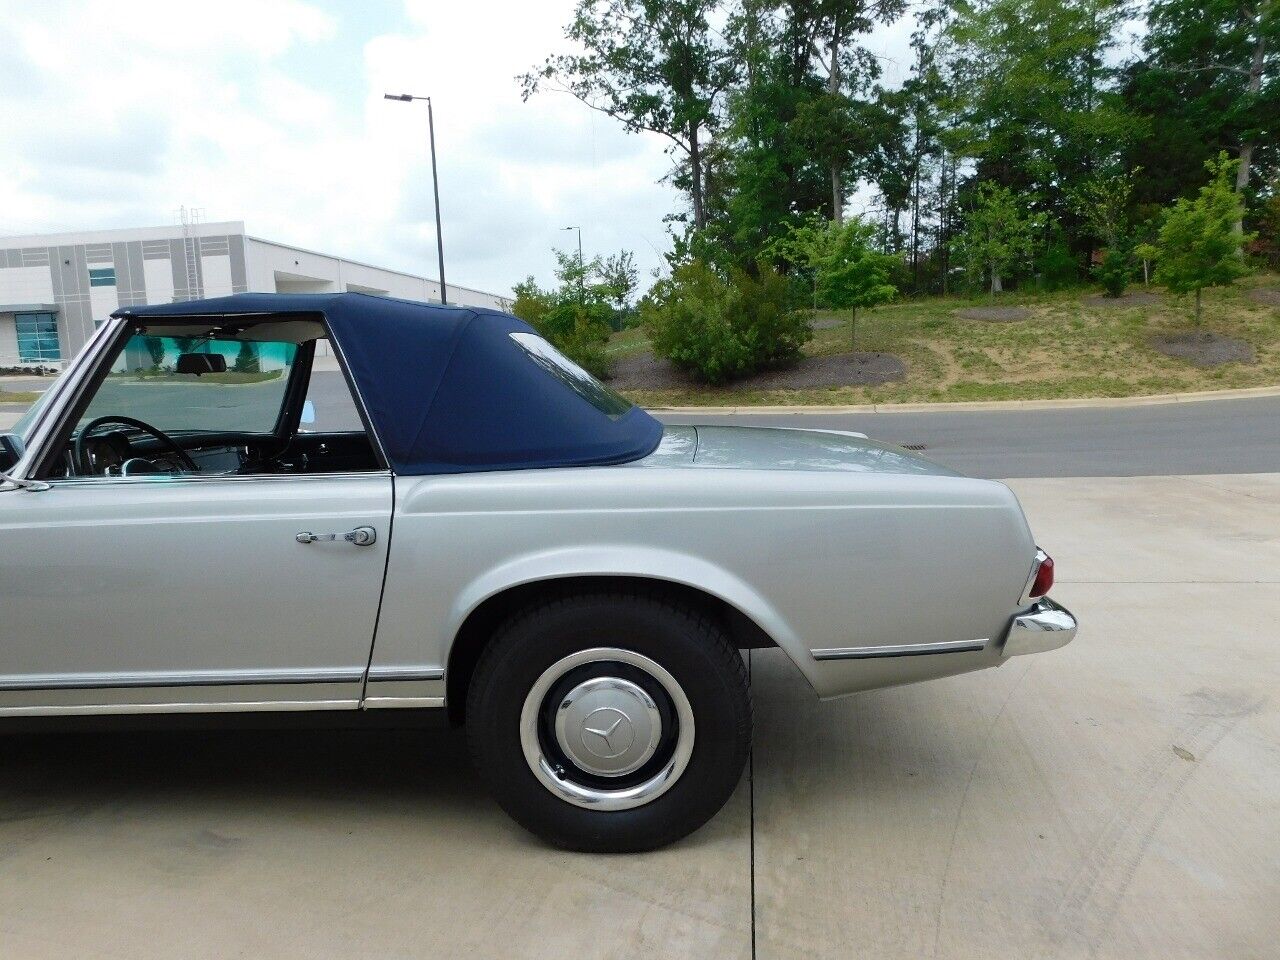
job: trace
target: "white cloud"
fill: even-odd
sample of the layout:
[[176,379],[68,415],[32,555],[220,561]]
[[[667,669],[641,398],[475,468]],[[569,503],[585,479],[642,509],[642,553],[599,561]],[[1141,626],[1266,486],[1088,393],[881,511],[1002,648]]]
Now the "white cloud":
[[331,11],[302,0],[223,0],[217,5],[162,2],[109,3],[89,1],[24,5],[0,24],[0,44],[7,52],[0,103],[8,130],[0,161],[0,234],[170,223],[179,204],[202,207],[207,219],[243,219],[252,233],[394,267],[435,274],[425,105],[384,101],[386,90],[434,96],[448,279],[501,292],[528,273],[550,274],[550,245],[570,246],[564,224],[582,225],[587,254],[631,248],[646,267],[656,265],[666,242],[661,217],[680,203],[671,188],[656,183],[670,165],[657,139],[632,136],[564,95],[546,94],[521,104],[515,76],[562,46],[561,27],[570,14],[571,0],[521,4],[486,0],[462,4],[410,1],[390,32],[360,36],[365,21],[354,4]]

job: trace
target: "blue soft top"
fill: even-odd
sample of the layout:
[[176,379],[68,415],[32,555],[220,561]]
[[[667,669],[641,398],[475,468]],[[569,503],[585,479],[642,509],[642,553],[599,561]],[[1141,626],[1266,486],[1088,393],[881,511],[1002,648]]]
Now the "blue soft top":
[[514,332],[536,332],[514,316],[491,310],[437,305],[354,293],[305,295],[244,293],[221,298],[122,308],[112,315],[135,319],[157,318],[308,314],[322,316],[356,384],[394,472],[411,475],[624,463],[645,457],[655,449],[662,435],[661,424],[636,406],[612,418],[546,369],[509,335]]

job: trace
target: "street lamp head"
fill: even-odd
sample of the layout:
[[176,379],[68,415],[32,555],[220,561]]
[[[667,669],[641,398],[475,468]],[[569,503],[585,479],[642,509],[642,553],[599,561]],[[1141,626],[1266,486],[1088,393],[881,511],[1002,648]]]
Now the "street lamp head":
[[412,95],[406,94],[392,94],[388,93],[384,95],[384,99],[396,101],[410,102],[414,99]]

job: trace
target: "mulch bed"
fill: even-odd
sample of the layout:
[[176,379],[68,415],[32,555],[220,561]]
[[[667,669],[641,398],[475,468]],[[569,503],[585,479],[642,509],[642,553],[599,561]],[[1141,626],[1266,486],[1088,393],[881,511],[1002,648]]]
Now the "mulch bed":
[[904,379],[906,375],[906,365],[895,355],[879,352],[854,352],[804,358],[793,368],[765,372],[732,385],[730,389],[755,390],[809,389],[848,386],[873,386]]
[[615,390],[677,390],[696,389],[700,386],[694,380],[672,366],[666,361],[658,358],[651,353],[647,352],[620,358],[613,363],[608,385]]
[[1163,301],[1159,294],[1146,292],[1123,293],[1120,297],[1111,297],[1101,294],[1085,298],[1083,304],[1089,307],[1113,308],[1120,309],[1159,304]]
[[1249,291],[1248,295],[1250,299],[1258,303],[1269,306],[1280,307],[1280,289],[1274,288],[1260,288]]
[[[725,391],[816,389],[847,386],[872,386],[905,379],[907,366],[896,355],[878,352],[855,352],[803,358],[795,367],[768,371],[726,386]],[[620,390],[685,390],[702,389],[694,380],[651,354],[646,353],[622,358],[615,363],[610,387]]]
[[969,308],[957,310],[956,315],[965,319],[980,320],[990,322],[1010,322],[1026,320],[1032,318],[1033,314],[1031,310],[1020,307],[988,307],[986,308]]
[[1251,363],[1255,360],[1254,349],[1248,342],[1208,331],[1195,331],[1182,333],[1155,335],[1150,341],[1153,348],[1169,356],[1185,360],[1198,367],[1212,367],[1234,362]]

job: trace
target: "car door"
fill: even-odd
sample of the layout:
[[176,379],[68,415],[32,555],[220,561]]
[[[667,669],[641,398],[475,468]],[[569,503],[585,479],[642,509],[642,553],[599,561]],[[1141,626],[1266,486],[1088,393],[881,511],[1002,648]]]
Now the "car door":
[[[55,402],[47,419],[64,423],[48,440],[33,440],[28,460],[50,463],[39,482],[0,488],[0,714],[354,708],[360,702],[384,580],[393,492],[391,474],[365,441],[366,458],[339,469],[320,457],[278,455],[268,463],[262,450],[288,450],[288,424],[301,400],[311,346],[299,346],[320,327],[294,324],[293,341],[245,332],[249,324],[148,334],[117,326],[69,374],[68,398],[83,383],[82,399]],[[186,438],[189,454],[174,446],[170,435]],[[238,358],[235,371],[220,358]],[[111,452],[124,442],[123,459]]]
[[[54,482],[49,490],[0,492],[0,541],[3,545],[0,630],[0,711],[11,713],[159,710],[333,708],[358,706],[385,573],[392,478],[382,474],[171,480],[133,479]],[[336,537],[309,541],[305,534]]]

